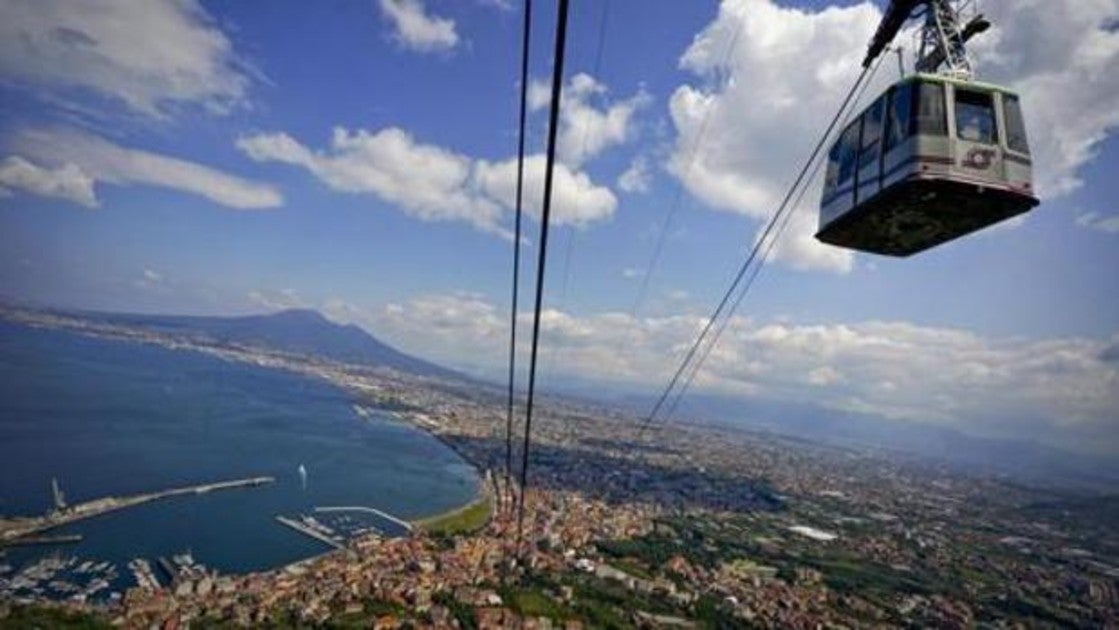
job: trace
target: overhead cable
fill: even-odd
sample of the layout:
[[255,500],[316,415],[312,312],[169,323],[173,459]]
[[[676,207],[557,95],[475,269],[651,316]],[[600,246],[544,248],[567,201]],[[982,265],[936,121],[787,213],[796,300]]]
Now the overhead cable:
[[505,480],[505,493],[509,491],[512,474],[512,444],[515,386],[516,340],[519,280],[523,190],[526,134],[526,122],[532,0],[524,0],[521,60],[517,176],[516,185],[514,250],[513,255],[512,290],[510,316],[510,332],[508,376],[508,392],[506,425]]
[[517,547],[519,551],[523,537],[523,523],[530,457],[532,418],[534,403],[536,372],[546,261],[556,147],[556,139],[561,101],[569,0],[558,0],[555,46],[553,57],[553,74],[547,144],[543,198],[540,221],[541,225],[537,266],[534,314],[531,347],[520,482],[517,511]]
[[698,350],[724,311],[772,232],[789,207],[789,202],[805,180],[806,176],[829,138],[871,70],[868,66],[861,71],[855,83],[847,93],[839,109],[833,117],[777,209],[768,222],[760,238],[757,240],[737,272],[733,280],[670,380],[658,398],[651,411],[642,424],[642,431],[654,421],[667,400],[694,359]]

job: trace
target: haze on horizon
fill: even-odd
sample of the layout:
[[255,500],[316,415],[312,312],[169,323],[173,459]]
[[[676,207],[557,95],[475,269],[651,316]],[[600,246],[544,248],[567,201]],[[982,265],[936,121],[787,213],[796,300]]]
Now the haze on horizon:
[[[514,5],[500,0],[385,0],[329,5],[281,1],[262,14],[248,3],[104,1],[84,12],[61,0],[2,1],[0,12],[0,296],[13,302],[127,312],[233,314],[308,307],[364,329],[408,353],[477,375],[499,377],[505,361],[513,195],[519,22]],[[1119,454],[1119,298],[1112,271],[1118,267],[1119,76],[1119,0],[983,3],[996,26],[973,46],[980,77],[1012,86],[1022,92],[1042,205],[1023,219],[903,261],[853,254],[813,241],[818,185],[805,199],[772,262],[696,381],[696,392],[866,415],[895,424],[929,424],[979,436],[1018,438],[1094,453]],[[543,346],[544,387],[593,383],[608,390],[652,392],[665,382],[856,72],[883,3],[751,0],[693,3],[616,0],[605,5],[607,30],[598,49],[601,6],[575,2],[564,100]],[[541,28],[534,51],[528,199],[541,197],[550,36]],[[660,230],[668,230],[663,257],[648,267]],[[887,63],[870,94],[897,78]],[[682,187],[681,205],[664,228],[677,187]],[[528,221],[529,253],[539,224]]]

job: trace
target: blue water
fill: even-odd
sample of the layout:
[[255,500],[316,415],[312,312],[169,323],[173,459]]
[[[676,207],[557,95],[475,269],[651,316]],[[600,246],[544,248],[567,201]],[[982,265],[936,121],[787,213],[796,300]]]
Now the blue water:
[[[274,521],[277,514],[295,516],[322,505],[369,505],[403,518],[424,516],[470,501],[478,487],[477,473],[439,440],[381,414],[359,418],[347,393],[321,380],[217,359],[193,352],[88,337],[63,331],[41,330],[0,322],[0,514],[40,514],[51,506],[50,481],[56,477],[71,503],[111,494],[118,495],[264,474],[277,477],[273,485],[166,499],[76,523],[51,533],[82,533],[83,542],[63,546],[9,550],[3,561],[18,567],[50,552],[112,562],[121,568],[130,558],[166,556],[190,549],[197,561],[226,573],[271,568],[326,551],[327,547]],[[304,489],[297,469],[303,463],[308,473]]]

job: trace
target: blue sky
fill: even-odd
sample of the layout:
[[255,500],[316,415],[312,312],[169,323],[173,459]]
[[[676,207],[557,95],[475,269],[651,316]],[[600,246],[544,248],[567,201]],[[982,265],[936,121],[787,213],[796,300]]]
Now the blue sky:
[[[409,351],[483,374],[500,374],[511,252],[510,186],[516,139],[519,4],[497,0],[380,0],[309,3],[151,2],[141,10],[108,0],[77,9],[66,2],[4,0],[0,15],[0,296],[20,302],[127,311],[238,313],[299,306],[357,323]],[[1119,265],[1118,144],[1119,104],[1117,1],[1053,2],[986,3],[997,27],[973,48],[981,77],[1010,84],[1023,94],[1043,204],[1019,224],[996,228],[905,260],[851,254],[813,243],[814,189],[698,385],[748,396],[818,399],[825,406],[906,421],[940,422],[987,435],[1016,435],[1026,428],[1048,443],[1119,449],[1118,293],[1113,275]],[[882,3],[573,1],[557,199],[548,281],[547,374],[650,386],[658,384],[713,304],[853,77]],[[534,30],[531,153],[543,151],[554,3],[538,2]],[[648,270],[655,241],[673,207],[662,257]],[[530,219],[526,254],[534,260],[537,223]],[[1040,15],[1055,23],[1040,35],[1029,26]],[[886,63],[873,90],[897,77]]]

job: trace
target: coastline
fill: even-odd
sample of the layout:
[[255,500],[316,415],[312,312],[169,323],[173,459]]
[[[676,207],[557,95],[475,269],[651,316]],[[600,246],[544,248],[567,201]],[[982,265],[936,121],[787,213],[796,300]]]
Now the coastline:
[[[19,336],[19,329],[55,330],[82,338],[121,342],[125,345],[147,346],[167,350],[185,350],[194,355],[268,371],[274,370],[327,385],[336,390],[343,399],[351,404],[360,404],[378,412],[389,414],[381,419],[402,422],[447,446],[453,453],[450,461],[459,460],[451,466],[458,468],[464,463],[474,472],[476,486],[465,488],[456,504],[448,508],[430,506],[438,511],[404,519],[416,529],[423,529],[422,537],[431,532],[427,527],[414,527],[420,523],[428,525],[436,521],[454,518],[478,509],[485,511],[484,525],[490,520],[491,508],[487,470],[454,446],[452,436],[440,435],[438,422],[424,423],[424,410],[416,409],[421,415],[385,408],[360,387],[361,383],[381,383],[383,378],[389,386],[412,375],[394,375],[391,369],[383,375],[375,366],[352,365],[257,347],[224,347],[213,342],[196,339],[182,339],[165,335],[122,329],[110,330],[84,327],[82,320],[60,318],[48,321],[22,317],[12,317],[14,313],[0,309],[0,321],[12,326],[12,332]],[[305,572],[326,557],[350,554],[363,543],[367,545],[373,541],[359,535],[348,540],[349,549],[320,548],[306,556],[244,571],[222,571],[223,575],[236,579],[247,576]],[[91,602],[97,608],[113,606],[112,602]],[[459,468],[461,476],[468,476],[467,468]],[[402,534],[402,538],[410,538],[414,534]]]
[[[233,347],[207,344],[198,339],[179,339],[158,333],[95,325],[89,326],[80,318],[58,316],[42,319],[21,312],[0,310],[0,321],[28,328],[54,330],[96,339],[153,346],[175,351],[187,351],[221,360],[269,370],[277,370],[326,382],[339,389],[349,398],[352,405],[374,409],[435,439],[453,451],[458,458],[474,470],[478,485],[469,500],[462,504],[428,515],[405,519],[417,529],[428,532],[439,528],[432,525],[453,521],[473,512],[485,511],[479,528],[485,526],[492,516],[494,506],[490,472],[440,433],[437,423],[425,420],[425,415],[388,408],[346,378],[344,370],[376,368],[376,366],[356,365],[321,360],[311,356],[294,355],[265,348]],[[265,571],[278,571],[338,551],[330,550],[284,565],[279,565]]]
[[349,386],[348,390],[354,398],[353,405],[363,408],[372,408],[398,421],[425,433],[438,441],[452,451],[475,471],[478,481],[478,487],[472,498],[464,504],[425,516],[407,519],[415,530],[429,532],[441,530],[444,523],[450,523],[471,512],[485,508],[486,517],[477,529],[485,526],[492,517],[494,509],[494,494],[492,472],[475,461],[439,432],[437,427],[409,412],[403,412],[385,408],[376,401],[363,400],[361,396],[366,395]]
[[484,478],[481,483],[481,491],[475,499],[464,505],[433,515],[409,521],[416,530],[428,533],[467,534],[484,528],[492,518],[494,509],[494,495],[487,482]]

